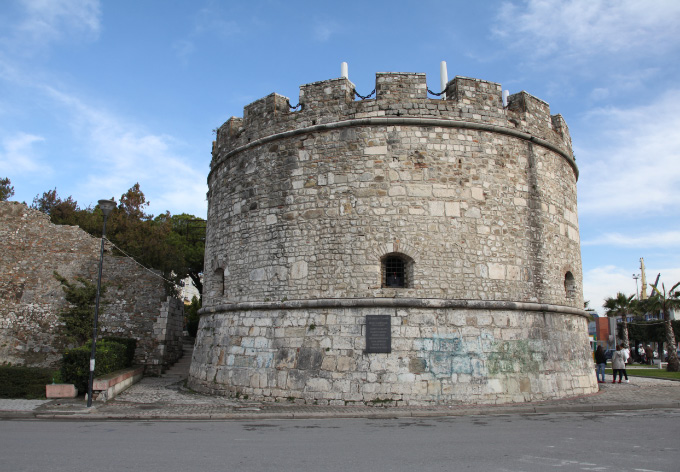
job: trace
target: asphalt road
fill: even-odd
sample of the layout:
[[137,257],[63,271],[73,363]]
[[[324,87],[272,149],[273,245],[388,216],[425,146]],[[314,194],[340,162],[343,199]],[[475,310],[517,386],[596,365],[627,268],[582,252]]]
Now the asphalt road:
[[427,419],[353,419],[173,422],[88,421],[0,421],[0,471],[189,471],[382,471],[582,471],[648,472],[652,471],[675,472],[680,471],[680,410],[650,410],[644,411],[598,414],[566,414],[450,417]]

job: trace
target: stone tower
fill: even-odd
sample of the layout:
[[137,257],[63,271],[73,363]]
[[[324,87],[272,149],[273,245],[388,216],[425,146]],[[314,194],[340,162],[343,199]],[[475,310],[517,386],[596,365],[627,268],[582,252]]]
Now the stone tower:
[[293,398],[320,404],[387,401],[399,404],[524,402],[590,393],[597,390],[587,335],[587,320],[583,305],[576,190],[577,172],[567,125],[560,115],[550,115],[549,105],[523,91],[511,96],[504,107],[500,84],[458,76],[447,84],[445,99],[429,98],[424,73],[377,73],[375,99],[355,100],[355,87],[346,77],[301,86],[299,111],[291,111],[288,98],[273,93],[245,107],[243,118],[231,118],[217,130],[209,178],[204,305],[188,383],[199,391],[283,400]]

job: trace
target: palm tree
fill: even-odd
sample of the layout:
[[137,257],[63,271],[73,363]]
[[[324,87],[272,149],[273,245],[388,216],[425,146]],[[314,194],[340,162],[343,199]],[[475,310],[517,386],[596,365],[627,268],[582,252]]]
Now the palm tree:
[[652,286],[653,294],[648,301],[648,309],[653,312],[662,312],[665,329],[666,342],[668,353],[668,358],[667,371],[672,372],[676,372],[680,371],[680,361],[677,355],[677,347],[673,328],[670,317],[670,311],[676,309],[680,308],[680,292],[678,289],[680,282],[677,282],[667,293],[663,283],[661,292],[656,286]]
[[625,317],[634,311],[636,303],[632,300],[636,295],[627,296],[622,292],[617,293],[615,298],[607,298],[604,302],[604,308],[606,316],[615,317],[620,316],[623,324],[623,344],[627,347],[629,347],[628,336],[628,321]]

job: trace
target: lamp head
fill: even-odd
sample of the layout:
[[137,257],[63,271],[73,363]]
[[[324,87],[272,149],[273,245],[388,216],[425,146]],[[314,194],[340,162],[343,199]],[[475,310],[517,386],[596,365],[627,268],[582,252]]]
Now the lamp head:
[[114,199],[109,200],[103,199],[98,201],[99,206],[101,210],[104,215],[104,217],[107,217],[114,208],[116,208],[116,203]]

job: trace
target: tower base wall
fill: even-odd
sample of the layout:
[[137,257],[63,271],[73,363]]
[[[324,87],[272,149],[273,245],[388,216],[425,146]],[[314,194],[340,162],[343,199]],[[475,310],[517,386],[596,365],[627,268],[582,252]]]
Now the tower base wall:
[[[411,299],[356,299],[229,305],[216,307],[201,317],[188,386],[198,391],[273,401],[296,401],[310,404],[341,405],[357,403],[418,405],[429,404],[496,404],[546,400],[594,393],[598,390],[587,334],[587,320],[579,310],[560,306],[506,302],[475,302]],[[366,353],[366,319],[372,315],[389,315],[391,324],[391,353]]]

